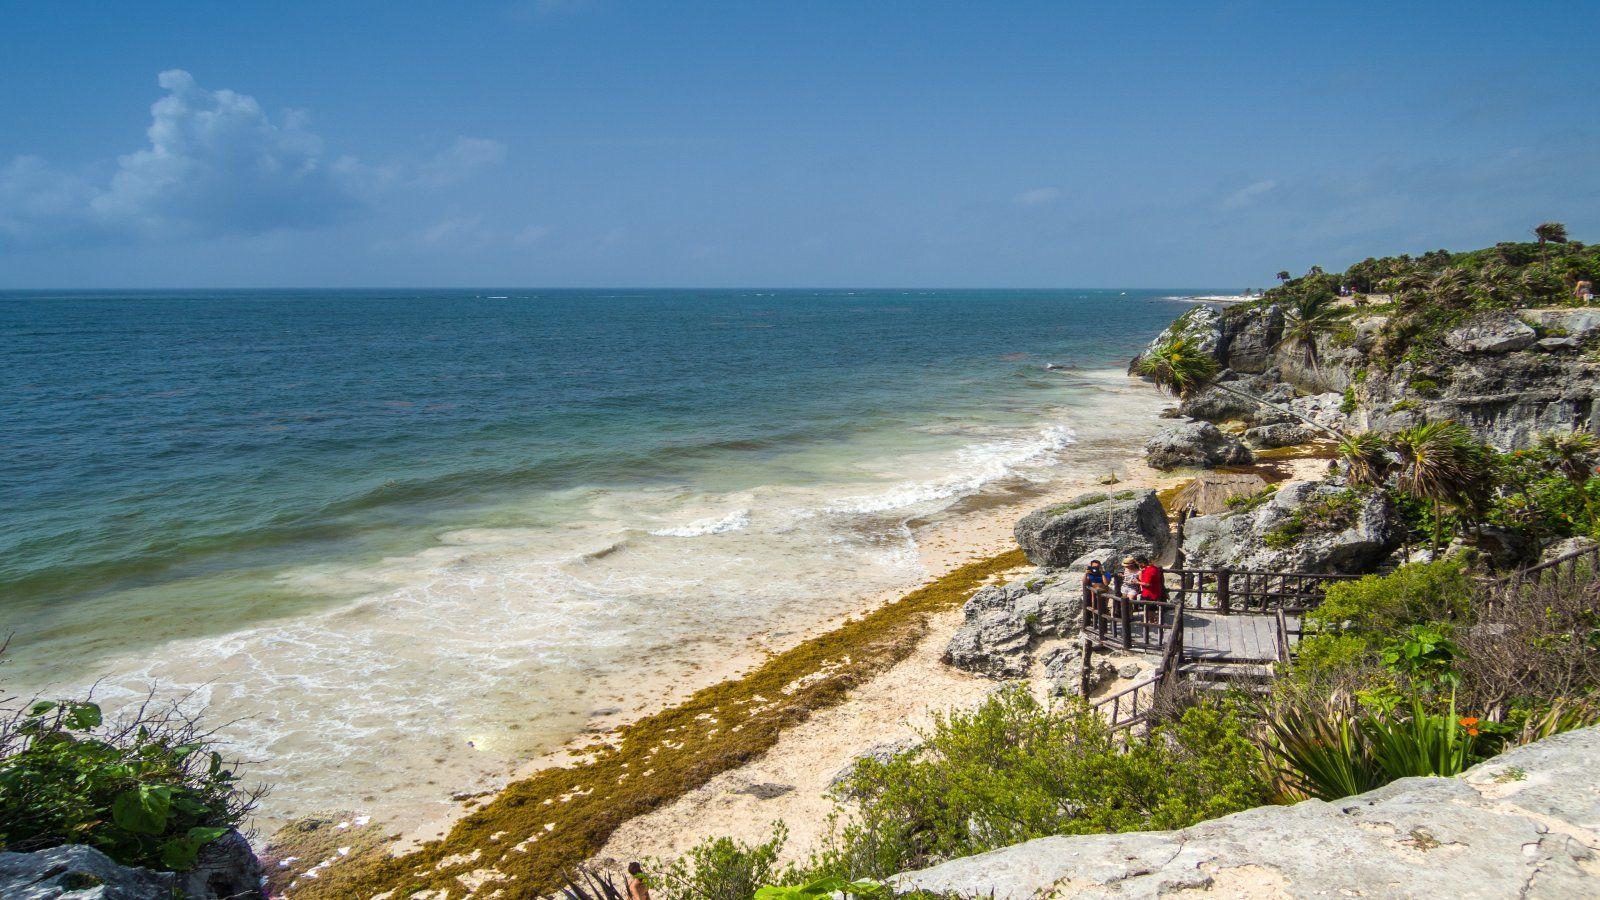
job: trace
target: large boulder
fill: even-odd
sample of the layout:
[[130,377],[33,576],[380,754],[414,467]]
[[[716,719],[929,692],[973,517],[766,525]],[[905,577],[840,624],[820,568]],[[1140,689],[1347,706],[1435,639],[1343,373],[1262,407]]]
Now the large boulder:
[[1309,442],[1321,436],[1319,432],[1305,425],[1295,421],[1280,421],[1272,424],[1258,426],[1245,430],[1241,435],[1242,441],[1253,450],[1270,449],[1297,445]]
[[1502,354],[1524,349],[1534,344],[1538,337],[1536,330],[1509,312],[1495,312],[1477,318],[1446,333],[1445,342],[1451,348],[1464,353]]
[[1266,805],[1177,830],[1047,837],[901,874],[889,881],[897,892],[920,889],[937,895],[1018,900],[1046,897],[1147,898],[1187,896],[1261,900],[1292,897],[1453,898],[1571,898],[1600,896],[1600,873],[1594,835],[1600,812],[1600,729],[1584,727],[1510,750],[1455,777],[1407,777],[1370,792],[1330,802],[1308,800],[1291,805]]
[[1582,343],[1600,334],[1600,308],[1580,307],[1521,311],[1520,317],[1541,332],[1555,338],[1563,338]]
[[1171,530],[1166,513],[1154,491],[1129,491],[1111,494],[1097,493],[1082,495],[1065,504],[1037,510],[1019,520],[1014,531],[1016,540],[1032,563],[1041,566],[1062,567],[1075,564],[1087,553],[1111,549],[1123,555],[1146,554],[1156,558],[1166,550]]
[[120,865],[97,849],[82,845],[67,845],[25,853],[0,852],[0,898],[7,900],[148,900],[156,898],[184,897],[190,900],[219,900],[225,898],[252,900],[262,897],[260,865],[243,836],[234,830],[202,849],[199,863],[191,872],[173,873]]
[[1253,454],[1237,439],[1223,432],[1210,422],[1199,421],[1185,423],[1165,429],[1147,442],[1145,449],[1148,464],[1155,468],[1166,470],[1179,467],[1211,468],[1220,465],[1238,465],[1253,462]]
[[1224,322],[1224,346],[1225,364],[1236,371],[1246,373],[1261,373],[1274,366],[1276,349],[1281,341],[1285,317],[1282,308],[1275,304],[1264,306],[1242,307],[1229,310]]
[[1355,491],[1336,481],[1295,481],[1283,483],[1270,499],[1253,509],[1190,518],[1185,525],[1183,549],[1187,566],[1198,568],[1219,568],[1322,573],[1365,573],[1374,570],[1400,543],[1402,532],[1397,511],[1383,491]]
[[958,668],[999,679],[1025,678],[1033,667],[1033,652],[1041,640],[1075,636],[1081,628],[1082,604],[1081,574],[1063,570],[1044,570],[1001,586],[986,587],[973,595],[963,607],[964,620],[945,649],[944,661]]
[[1279,378],[1276,370],[1256,376],[1242,376],[1230,370],[1222,373],[1215,384],[1194,392],[1180,402],[1177,412],[1188,418],[1220,423],[1237,419],[1252,419],[1260,417],[1268,409],[1250,397],[1257,397],[1269,403],[1287,404],[1295,398],[1294,389]]

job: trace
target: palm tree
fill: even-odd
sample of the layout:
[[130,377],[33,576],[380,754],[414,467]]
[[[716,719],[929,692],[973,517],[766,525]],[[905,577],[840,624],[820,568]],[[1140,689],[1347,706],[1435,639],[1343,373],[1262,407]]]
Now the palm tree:
[[1292,279],[1291,273],[1286,270],[1280,270],[1275,277],[1281,282],[1286,283]]
[[1568,480],[1580,484],[1584,483],[1595,473],[1597,461],[1600,461],[1600,438],[1591,432],[1574,430],[1548,432],[1540,436],[1536,446]]
[[1160,387],[1181,398],[1186,398],[1209,387],[1247,400],[1296,419],[1336,440],[1342,437],[1342,433],[1293,410],[1231,387],[1217,378],[1221,368],[1212,355],[1199,347],[1198,342],[1191,336],[1179,335],[1162,343],[1140,358],[1134,369],[1136,374],[1151,379]]
[[1345,467],[1347,480],[1354,485],[1379,486],[1384,482],[1393,467],[1387,442],[1383,436],[1375,432],[1364,432],[1341,437],[1336,451]]
[[1569,240],[1565,224],[1558,222],[1545,222],[1535,227],[1532,233],[1537,237],[1538,243],[1542,248],[1546,243],[1564,244]]
[[1399,431],[1392,439],[1391,448],[1398,458],[1397,475],[1400,489],[1432,504],[1434,516],[1433,556],[1437,558],[1443,546],[1442,513],[1447,505],[1470,515],[1478,514],[1487,500],[1490,486],[1489,453],[1475,438],[1470,430],[1454,421],[1442,420]]
[[1300,347],[1309,367],[1315,372],[1317,368],[1316,339],[1321,335],[1332,330],[1341,315],[1332,295],[1321,291],[1307,291],[1299,296],[1286,314],[1284,326],[1279,343],[1280,347]]

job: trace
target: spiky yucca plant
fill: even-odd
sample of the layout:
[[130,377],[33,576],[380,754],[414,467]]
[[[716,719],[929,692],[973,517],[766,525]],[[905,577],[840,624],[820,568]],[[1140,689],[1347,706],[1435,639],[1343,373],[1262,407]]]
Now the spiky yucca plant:
[[1433,555],[1437,556],[1442,547],[1442,512],[1447,506],[1468,514],[1478,514],[1487,500],[1491,483],[1491,458],[1488,451],[1464,425],[1444,419],[1396,432],[1391,441],[1391,448],[1399,460],[1397,471],[1399,488],[1432,504],[1434,509]]

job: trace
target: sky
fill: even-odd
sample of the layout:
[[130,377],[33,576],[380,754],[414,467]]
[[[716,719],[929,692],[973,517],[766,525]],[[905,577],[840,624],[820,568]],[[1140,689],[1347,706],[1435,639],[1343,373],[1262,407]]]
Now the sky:
[[936,2],[513,0],[506,2],[47,3],[0,1],[0,288],[461,286],[944,287],[1265,287],[1279,269],[1340,268],[1367,255],[1476,247],[1523,237],[1539,221],[1564,221],[1575,238],[1600,243],[1600,73],[1591,45],[1600,28],[1600,2]]

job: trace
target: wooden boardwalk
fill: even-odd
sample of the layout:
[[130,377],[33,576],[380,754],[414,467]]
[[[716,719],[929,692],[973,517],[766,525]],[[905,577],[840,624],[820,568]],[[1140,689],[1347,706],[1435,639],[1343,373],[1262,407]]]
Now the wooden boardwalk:
[[[1224,614],[1203,610],[1185,610],[1183,614],[1183,657],[1189,659],[1247,662],[1270,662],[1279,659],[1277,643],[1277,625],[1275,616],[1263,614]],[[1287,619],[1292,632],[1298,632],[1298,618],[1290,615]]]

